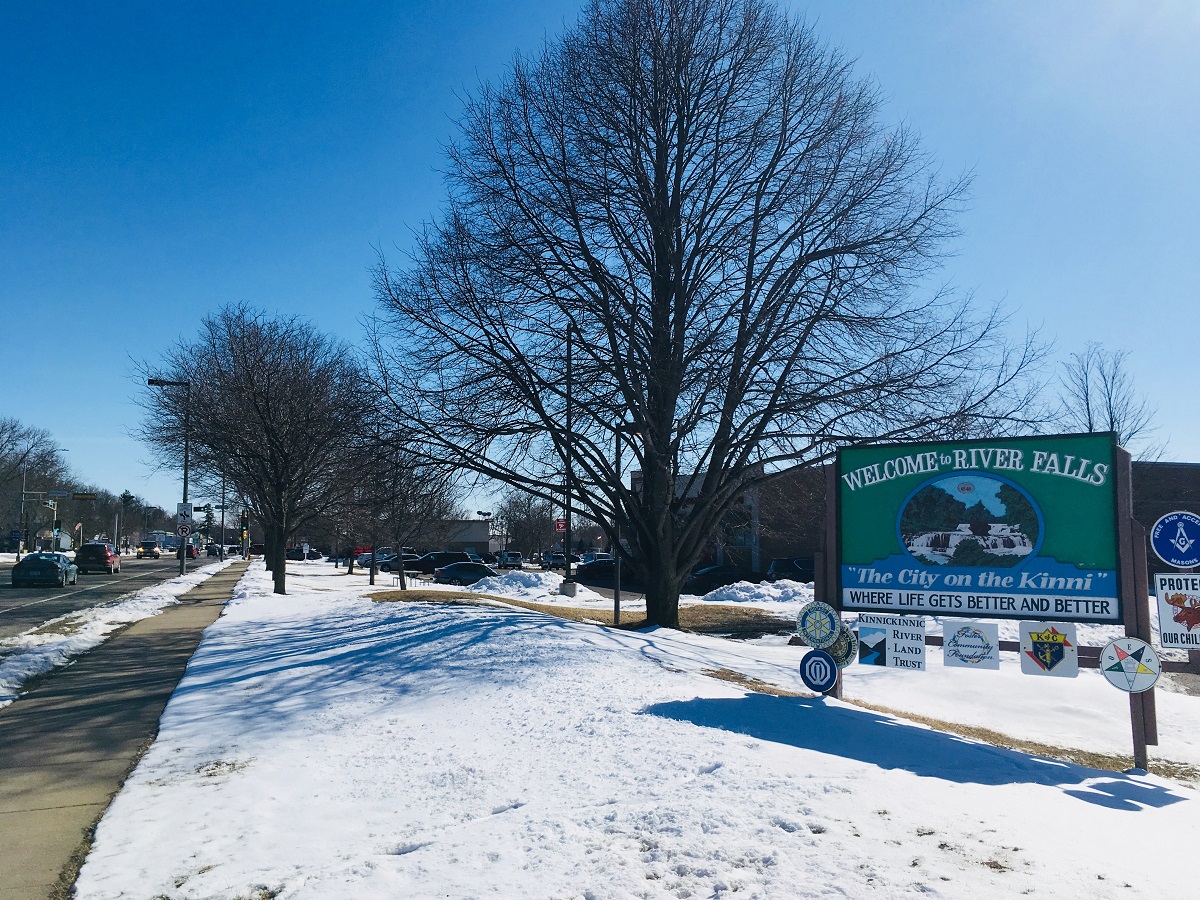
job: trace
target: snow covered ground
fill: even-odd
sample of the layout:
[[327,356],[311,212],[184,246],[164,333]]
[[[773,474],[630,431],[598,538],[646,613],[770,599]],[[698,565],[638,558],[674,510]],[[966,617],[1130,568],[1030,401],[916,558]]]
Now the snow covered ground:
[[8,705],[19,696],[21,686],[30,679],[67,663],[76,656],[102,643],[111,632],[125,625],[158,613],[163,607],[175,603],[181,595],[229,564],[229,560],[190,570],[187,575],[179,576],[143,589],[108,603],[73,612],[45,622],[22,633],[0,640],[0,708]]
[[[725,667],[791,688],[801,650],[774,640],[738,642],[659,629],[626,632],[566,621],[514,607],[371,602],[362,578],[339,576],[329,566],[290,566],[289,596],[274,596],[260,564],[254,564],[222,617],[210,628],[162,718],[160,734],[104,817],[77,885],[79,898],[737,898],[966,896],[1184,897],[1195,885],[1185,850],[1200,821],[1195,787],[1153,776],[1133,777],[1029,756],[961,739],[835,701],[750,693],[701,673]],[[1010,659],[997,674],[941,670],[935,661],[924,674],[848,668],[846,690],[946,718],[983,706],[997,731],[1028,729],[1052,744],[1068,729],[1084,740],[1109,734],[1123,751],[1125,697],[1089,672],[1072,681],[1021,676]],[[1194,758],[1200,699],[1163,693],[1159,720],[1172,730],[1161,751]],[[544,600],[544,585],[514,583],[509,595]]]

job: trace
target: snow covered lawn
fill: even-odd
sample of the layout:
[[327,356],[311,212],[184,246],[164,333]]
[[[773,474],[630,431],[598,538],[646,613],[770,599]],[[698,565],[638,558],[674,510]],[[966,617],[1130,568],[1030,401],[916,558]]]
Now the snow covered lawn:
[[[1087,769],[974,743],[838,702],[750,693],[700,672],[729,666],[776,683],[794,668],[799,648],[707,638],[661,629],[625,633],[509,607],[371,602],[358,578],[332,577],[330,568],[296,568],[287,597],[273,596],[260,563],[253,565],[221,619],[211,627],[162,718],[160,734],[104,817],[77,886],[79,898],[625,898],[748,898],[944,896],[1182,897],[1194,886],[1184,848],[1200,821],[1196,790],[1172,781]],[[1049,733],[1064,714],[1057,699],[1022,711]]]

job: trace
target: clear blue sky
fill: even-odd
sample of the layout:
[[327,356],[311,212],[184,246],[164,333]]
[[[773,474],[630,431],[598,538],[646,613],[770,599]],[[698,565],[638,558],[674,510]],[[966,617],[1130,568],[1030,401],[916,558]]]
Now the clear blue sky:
[[[234,300],[301,315],[353,342],[373,304],[369,272],[376,244],[393,252],[441,203],[441,146],[452,134],[462,91],[502,71],[517,49],[530,50],[576,17],[578,2],[292,3],[123,2],[3,4],[0,9],[0,325],[0,413],[53,431],[78,475],[116,493],[127,488],[167,507],[179,498],[177,473],[151,474],[145,450],[126,435],[138,420],[131,359],[152,359],[217,306]],[[1169,458],[1200,461],[1194,358],[1200,345],[1195,286],[1200,282],[1200,183],[1197,178],[1200,5],[1192,0],[970,0],[825,0],[792,4],[884,88],[886,121],[907,121],[948,171],[975,170],[972,206],[960,221],[965,233],[943,275],[984,301],[1004,300],[1020,325],[1041,325],[1064,356],[1092,340],[1129,352],[1138,383],[1158,407]]]

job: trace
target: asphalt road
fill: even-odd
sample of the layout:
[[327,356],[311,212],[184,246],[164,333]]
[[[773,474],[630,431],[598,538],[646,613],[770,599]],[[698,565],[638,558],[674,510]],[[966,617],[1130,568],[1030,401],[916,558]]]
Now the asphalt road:
[[[158,560],[148,559],[139,560],[131,556],[122,558],[121,571],[116,574],[80,574],[77,585],[65,587],[34,587],[14,589],[11,585],[11,565],[0,565],[0,639],[24,632],[65,614],[98,605],[172,577],[178,574],[178,560],[173,557]],[[188,561],[189,572],[198,564],[205,564],[208,560],[198,559]]]

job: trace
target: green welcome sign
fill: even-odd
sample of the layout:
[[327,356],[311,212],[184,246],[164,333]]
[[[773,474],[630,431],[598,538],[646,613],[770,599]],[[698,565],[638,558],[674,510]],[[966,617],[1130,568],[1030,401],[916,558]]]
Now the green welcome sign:
[[1115,439],[1112,433],[872,446],[843,449],[838,456],[839,593],[844,610],[986,618],[1015,618],[1119,624],[1123,621],[1118,596],[1118,544],[1114,479]]

